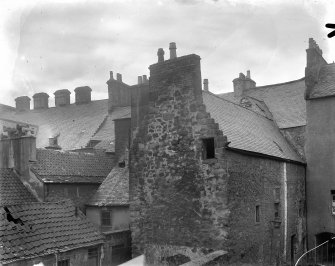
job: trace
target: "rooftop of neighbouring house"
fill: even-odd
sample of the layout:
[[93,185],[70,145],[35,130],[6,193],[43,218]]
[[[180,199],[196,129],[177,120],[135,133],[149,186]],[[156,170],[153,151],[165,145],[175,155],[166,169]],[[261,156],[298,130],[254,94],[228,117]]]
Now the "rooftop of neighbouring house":
[[87,206],[102,206],[129,205],[129,167],[119,167],[117,166],[110,172],[97,191],[92,198],[88,201]]
[[46,183],[102,183],[102,182],[110,172],[114,166],[114,156],[98,150],[94,152],[78,152],[64,151],[45,149],[36,149],[36,162],[31,163],[31,169],[36,176]]
[[13,205],[8,205],[4,208],[0,208],[0,232],[1,236],[0,251],[0,263],[6,263],[43,256],[69,250],[102,244],[104,238],[79,210],[73,204],[68,201],[53,203],[28,203]]
[[292,161],[303,162],[303,160],[293,149],[286,140],[275,123],[270,119],[256,112],[231,101],[226,100],[209,92],[203,91],[203,97],[207,110],[215,121],[218,124],[224,135],[226,135],[230,143],[229,147],[238,149],[267,155]]
[[110,152],[114,152],[114,119],[123,118],[130,115],[130,107],[115,107],[112,113],[108,115],[108,100],[98,100],[83,104],[71,104],[64,106],[52,107],[44,109],[37,109],[25,111],[18,111],[14,108],[7,108],[5,112],[0,112],[0,118],[12,120],[19,122],[38,125],[37,140],[37,147],[42,148],[47,147],[49,143],[49,138],[59,134],[58,143],[63,150],[74,150],[84,148],[91,145],[92,140],[95,144],[97,149],[104,149]]
[[332,64],[328,64],[321,67],[317,83],[310,93],[310,99],[315,98],[320,98],[324,97],[335,96],[335,65],[333,62]]
[[236,97],[233,92],[219,94],[220,97],[231,102],[239,104],[243,97],[258,99],[260,101],[264,102],[268,109],[272,115],[274,120],[280,129],[302,126],[306,125],[306,105],[304,97],[305,89],[305,79],[303,78],[297,80],[276,84],[256,87],[251,89],[245,90],[242,97]]
[[0,206],[3,206],[11,204],[15,204],[33,202],[37,202],[36,198],[35,198],[23,184],[13,169],[7,168],[0,168]]

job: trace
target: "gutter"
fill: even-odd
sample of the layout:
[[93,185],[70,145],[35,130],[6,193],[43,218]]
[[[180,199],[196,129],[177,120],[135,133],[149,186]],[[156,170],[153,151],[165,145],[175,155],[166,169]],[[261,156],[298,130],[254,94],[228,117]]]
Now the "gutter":
[[300,165],[306,166],[308,164],[305,162],[292,160],[290,159],[282,158],[274,156],[264,154],[255,152],[253,152],[241,149],[235,148],[233,148],[228,146],[224,148],[226,149],[235,152],[248,155],[252,155],[257,157],[261,157],[271,159],[277,160],[290,163],[294,163]]

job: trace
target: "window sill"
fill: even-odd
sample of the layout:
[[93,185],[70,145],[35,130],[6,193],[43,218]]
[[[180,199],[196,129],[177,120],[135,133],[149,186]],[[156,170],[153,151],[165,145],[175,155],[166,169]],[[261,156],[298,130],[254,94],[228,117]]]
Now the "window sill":
[[201,161],[205,164],[213,164],[218,162],[218,159],[216,158],[213,158],[209,159],[204,159]]

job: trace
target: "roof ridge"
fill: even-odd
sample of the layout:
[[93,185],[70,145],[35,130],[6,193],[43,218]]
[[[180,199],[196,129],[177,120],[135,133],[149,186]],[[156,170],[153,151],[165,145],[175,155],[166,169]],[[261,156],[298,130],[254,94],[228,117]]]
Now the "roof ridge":
[[222,98],[219,96],[211,92],[207,91],[202,91],[205,92],[223,101],[225,101],[232,104],[237,106],[243,109],[244,110],[250,111],[251,112],[255,114],[260,117],[264,118],[268,120],[273,121],[273,120],[266,117],[254,111],[244,107],[236,103],[230,101],[226,99]]
[[290,81],[279,83],[271,84],[267,85],[257,86],[255,88],[247,89],[246,92],[247,92],[257,89],[267,87],[272,87],[281,85],[290,84],[295,82],[304,80],[305,78],[306,77],[302,77],[302,78]]

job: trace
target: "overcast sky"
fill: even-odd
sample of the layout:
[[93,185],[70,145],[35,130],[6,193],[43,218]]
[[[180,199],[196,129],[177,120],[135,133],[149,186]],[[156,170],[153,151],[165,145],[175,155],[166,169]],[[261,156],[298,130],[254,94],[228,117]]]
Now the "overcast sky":
[[157,61],[157,49],[161,47],[165,50],[165,57],[168,58],[170,42],[177,42],[177,56],[194,53],[200,55],[202,67],[202,77],[209,79],[210,90],[215,93],[233,91],[232,81],[241,72],[246,73],[250,68],[252,77],[259,86],[293,80],[303,77],[306,60],[305,50],[308,44],[308,38],[313,37],[324,52],[324,56],[329,63],[335,61],[335,37],[329,39],[326,35],[330,31],[323,26],[327,23],[335,23],[335,6],[332,0],[318,1],[274,1],[170,0],[74,1],[38,1],[6,0],[1,3],[0,20],[0,60],[1,86],[0,103],[14,106],[16,97],[24,95],[31,97],[34,93],[46,92],[50,95],[49,105],[54,106],[54,91],[61,89],[68,89],[72,92],[71,97],[72,103],[74,98],[74,89],[79,86],[91,86],[93,99],[107,99],[107,82],[110,70],[123,74],[123,81],[131,85],[137,83],[137,76],[145,74],[149,75],[148,66]]

